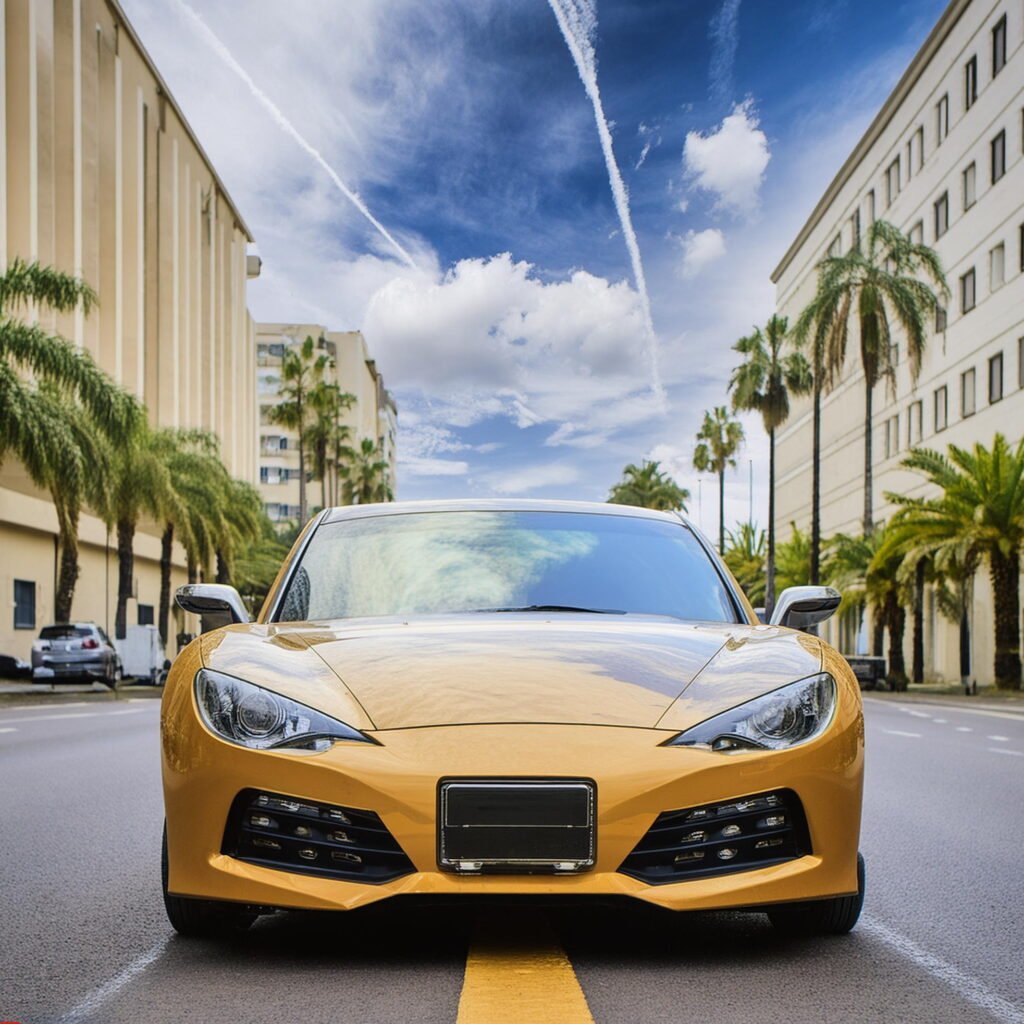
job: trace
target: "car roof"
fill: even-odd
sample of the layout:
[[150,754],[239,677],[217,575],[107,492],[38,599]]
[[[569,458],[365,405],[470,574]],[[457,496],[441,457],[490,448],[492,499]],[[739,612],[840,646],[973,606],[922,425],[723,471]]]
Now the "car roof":
[[549,512],[597,514],[650,519],[692,525],[680,514],[635,506],[601,502],[535,499],[452,499],[448,500],[428,500],[366,504],[336,507],[327,510],[321,522],[335,522],[351,519],[390,515],[433,512],[484,511]]

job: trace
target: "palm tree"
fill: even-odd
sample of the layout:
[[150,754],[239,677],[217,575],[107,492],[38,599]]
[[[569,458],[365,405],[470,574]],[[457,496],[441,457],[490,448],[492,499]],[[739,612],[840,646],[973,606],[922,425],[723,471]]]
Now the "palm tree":
[[344,461],[339,470],[342,481],[342,493],[345,504],[350,504],[386,501],[393,501],[393,494],[388,477],[389,469],[388,463],[382,458],[378,445],[370,438],[363,438],[356,448],[343,448]]
[[744,591],[751,604],[757,607],[764,606],[766,589],[765,558],[766,536],[752,521],[738,524],[736,531],[727,531],[724,561]]
[[[925,276],[942,295],[949,294],[940,260],[933,248],[914,242],[887,221],[875,221],[866,233],[867,251],[863,253],[859,241],[846,255],[825,257],[818,265],[818,282],[816,294],[799,319],[794,333],[799,342],[811,338],[816,402],[820,402],[820,389],[835,386],[845,364],[851,316],[855,316],[858,328],[861,366],[865,377],[863,530],[866,536],[873,530],[872,411],[874,385],[884,378],[894,382],[892,326],[894,320],[905,336],[912,377],[917,379],[930,325],[940,301],[934,290],[919,277]],[[814,459],[816,468],[820,453],[820,410],[816,420]],[[815,474],[815,501],[817,499],[819,477]]]
[[812,388],[811,368],[801,352],[783,352],[788,342],[788,319],[774,314],[763,329],[757,327],[752,334],[737,341],[733,348],[744,357],[744,362],[733,371],[729,385],[732,395],[733,411],[759,411],[769,439],[769,506],[767,540],[767,579],[764,597],[766,614],[770,616],[775,600],[775,432],[788,418],[790,409],[789,394],[805,394]]
[[33,483],[50,491],[57,515],[59,562],[54,614],[59,622],[70,619],[78,570],[78,524],[82,507],[103,479],[104,439],[117,444],[133,431],[142,416],[139,404],[103,372],[86,353],[58,335],[48,333],[37,324],[26,324],[14,315],[17,308],[35,304],[39,309],[68,314],[80,306],[87,314],[96,303],[96,295],[83,281],[55,270],[15,258],[0,277],[0,463],[8,453],[21,462]]
[[735,457],[744,439],[743,426],[728,414],[726,407],[720,406],[705,414],[702,426],[697,435],[697,442],[693,459],[695,469],[699,472],[717,473],[719,480],[719,551],[723,553],[725,545],[724,507],[725,470],[736,465]]
[[1024,440],[1012,449],[1002,434],[996,434],[990,449],[977,442],[971,451],[950,444],[947,456],[928,449],[913,449],[902,464],[924,476],[942,492],[934,498],[915,498],[888,493],[885,498],[900,507],[896,519],[908,532],[907,550],[918,551],[965,566],[987,562],[992,586],[995,642],[994,674],[996,685],[1002,689],[1021,689],[1019,576],[1021,551],[1024,546]]
[[224,483],[224,496],[222,526],[215,540],[215,550],[217,566],[216,582],[221,583],[231,583],[234,574],[235,562],[239,550],[258,539],[262,534],[265,513],[262,498],[254,487],[247,482],[227,477]]
[[228,477],[219,455],[219,445],[215,434],[203,431],[194,431],[181,438],[182,443],[168,454],[166,462],[175,499],[164,508],[165,520],[161,537],[160,588],[158,625],[162,641],[167,645],[169,630],[173,544],[177,538],[185,548],[191,574],[192,566],[209,564],[210,536],[218,530],[223,514],[224,484]]
[[307,474],[306,467],[306,447],[310,413],[309,394],[320,382],[326,369],[330,364],[330,359],[324,352],[316,356],[316,344],[312,336],[308,336],[300,346],[286,349],[283,356],[278,381],[278,395],[282,400],[269,410],[269,421],[295,431],[297,435],[299,463],[299,491],[300,521],[304,524],[308,517],[308,509],[306,493]]
[[640,466],[629,464],[624,468],[622,480],[613,486],[609,494],[608,502],[669,511],[686,511],[686,504],[690,497],[689,490],[679,487],[667,473],[661,470],[659,462],[643,460]]
[[811,548],[809,535],[798,529],[795,523],[791,522],[789,539],[777,545],[776,560],[776,583],[780,590],[790,587],[807,585],[810,580],[810,562]]
[[321,508],[336,503],[336,480],[337,460],[332,456],[350,440],[351,428],[341,422],[341,415],[355,403],[356,399],[354,395],[342,391],[337,383],[320,380],[309,392],[307,403],[313,417],[306,431],[306,445],[310,452],[312,478],[321,482]]

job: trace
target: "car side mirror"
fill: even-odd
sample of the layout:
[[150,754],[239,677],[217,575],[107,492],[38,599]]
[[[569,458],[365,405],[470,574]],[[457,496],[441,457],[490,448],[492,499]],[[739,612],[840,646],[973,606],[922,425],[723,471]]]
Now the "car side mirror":
[[235,588],[221,584],[198,583],[181,586],[176,593],[176,603],[185,611],[200,616],[202,633],[235,623],[246,623],[250,621],[250,617],[239,594]]
[[841,594],[833,588],[824,586],[797,586],[785,589],[778,598],[769,621],[771,625],[800,629],[825,621],[833,615],[841,603]]

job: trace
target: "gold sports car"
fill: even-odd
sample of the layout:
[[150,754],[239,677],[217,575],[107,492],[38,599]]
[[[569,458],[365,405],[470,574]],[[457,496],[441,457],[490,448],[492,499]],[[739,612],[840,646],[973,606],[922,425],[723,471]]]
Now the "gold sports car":
[[855,925],[864,898],[864,867],[858,854],[863,766],[863,723],[859,687],[844,658],[804,628],[830,616],[840,596],[827,587],[795,587],[781,593],[770,623],[762,624],[716,553],[694,527],[675,514],[608,504],[470,501],[356,506],[324,510],[299,537],[254,623],[232,588],[196,583],[177,592],[179,605],[202,616],[203,633],[178,655],[164,690],[161,724],[166,819],[162,882],[169,921],[182,934],[222,933],[248,927],[258,915],[288,908],[347,910],[397,896],[631,897],[672,910],[741,909],[764,912],[778,928],[807,933],[844,933]]

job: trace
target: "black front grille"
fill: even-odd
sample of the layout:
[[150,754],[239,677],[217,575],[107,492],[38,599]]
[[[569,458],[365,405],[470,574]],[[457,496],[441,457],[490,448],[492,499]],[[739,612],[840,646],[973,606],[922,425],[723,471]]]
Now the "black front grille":
[[780,790],[723,802],[662,813],[620,867],[619,871],[648,883],[659,884],[683,881],[691,878],[754,869],[796,858],[811,852],[805,816],[799,798],[791,790]]
[[381,883],[415,871],[414,866],[377,814],[371,811],[326,804],[257,790],[247,789],[238,794],[229,813],[222,851],[240,860],[288,871],[369,883]]

